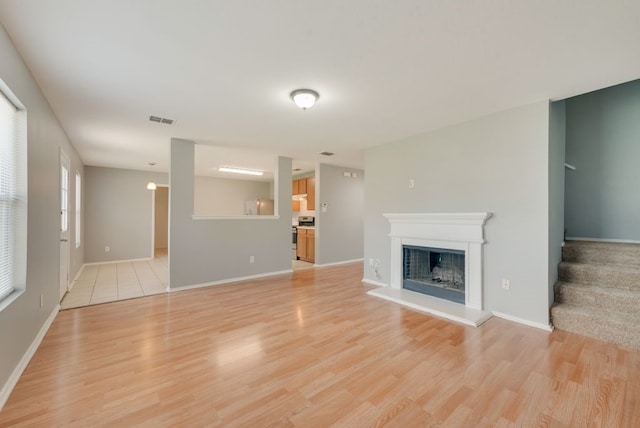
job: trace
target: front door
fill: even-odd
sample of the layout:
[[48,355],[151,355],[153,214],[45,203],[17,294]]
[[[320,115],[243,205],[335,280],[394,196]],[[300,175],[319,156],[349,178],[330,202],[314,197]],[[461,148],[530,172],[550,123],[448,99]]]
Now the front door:
[[59,193],[60,197],[60,280],[59,284],[60,290],[60,302],[68,290],[69,282],[69,253],[70,249],[69,240],[69,177],[70,163],[69,159],[61,149],[60,154],[60,189]]

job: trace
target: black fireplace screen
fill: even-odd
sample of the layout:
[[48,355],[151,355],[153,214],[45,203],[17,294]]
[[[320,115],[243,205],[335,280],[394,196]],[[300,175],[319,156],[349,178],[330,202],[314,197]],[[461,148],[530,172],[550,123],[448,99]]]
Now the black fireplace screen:
[[460,303],[465,304],[465,251],[403,245],[403,288]]

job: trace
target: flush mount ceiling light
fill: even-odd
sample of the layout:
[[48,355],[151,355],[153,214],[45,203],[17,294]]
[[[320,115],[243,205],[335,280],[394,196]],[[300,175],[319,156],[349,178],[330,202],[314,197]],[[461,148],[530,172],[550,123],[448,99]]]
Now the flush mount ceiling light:
[[218,170],[221,172],[225,172],[241,174],[258,176],[262,176],[264,172],[260,171],[250,170],[240,168],[230,167],[220,167]]
[[299,89],[293,91],[290,96],[296,105],[304,110],[305,110],[313,106],[318,99],[320,95],[315,91],[308,89]]

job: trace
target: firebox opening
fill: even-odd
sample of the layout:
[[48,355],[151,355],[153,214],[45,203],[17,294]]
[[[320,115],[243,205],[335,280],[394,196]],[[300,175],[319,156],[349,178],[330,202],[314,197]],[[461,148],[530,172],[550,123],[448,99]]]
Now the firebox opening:
[[460,250],[412,246],[403,244],[403,288],[435,297],[444,299],[458,303],[465,304],[465,252]]

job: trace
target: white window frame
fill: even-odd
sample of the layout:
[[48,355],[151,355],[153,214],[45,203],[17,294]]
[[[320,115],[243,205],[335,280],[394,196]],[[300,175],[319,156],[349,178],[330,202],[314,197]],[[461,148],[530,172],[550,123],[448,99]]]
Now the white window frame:
[[27,224],[27,142],[26,111],[23,106],[5,84],[0,79],[0,146],[0,311],[6,307],[25,291],[26,284]]
[[82,182],[80,172],[76,170],[75,175],[75,245],[78,249],[81,245],[81,216],[82,212],[81,208],[82,200],[82,193],[81,195],[82,187]]
[[61,204],[60,209],[61,217],[60,232],[67,232],[69,228],[69,215],[68,211],[69,203],[69,172],[63,163],[60,168],[60,190],[61,194],[60,203]]

